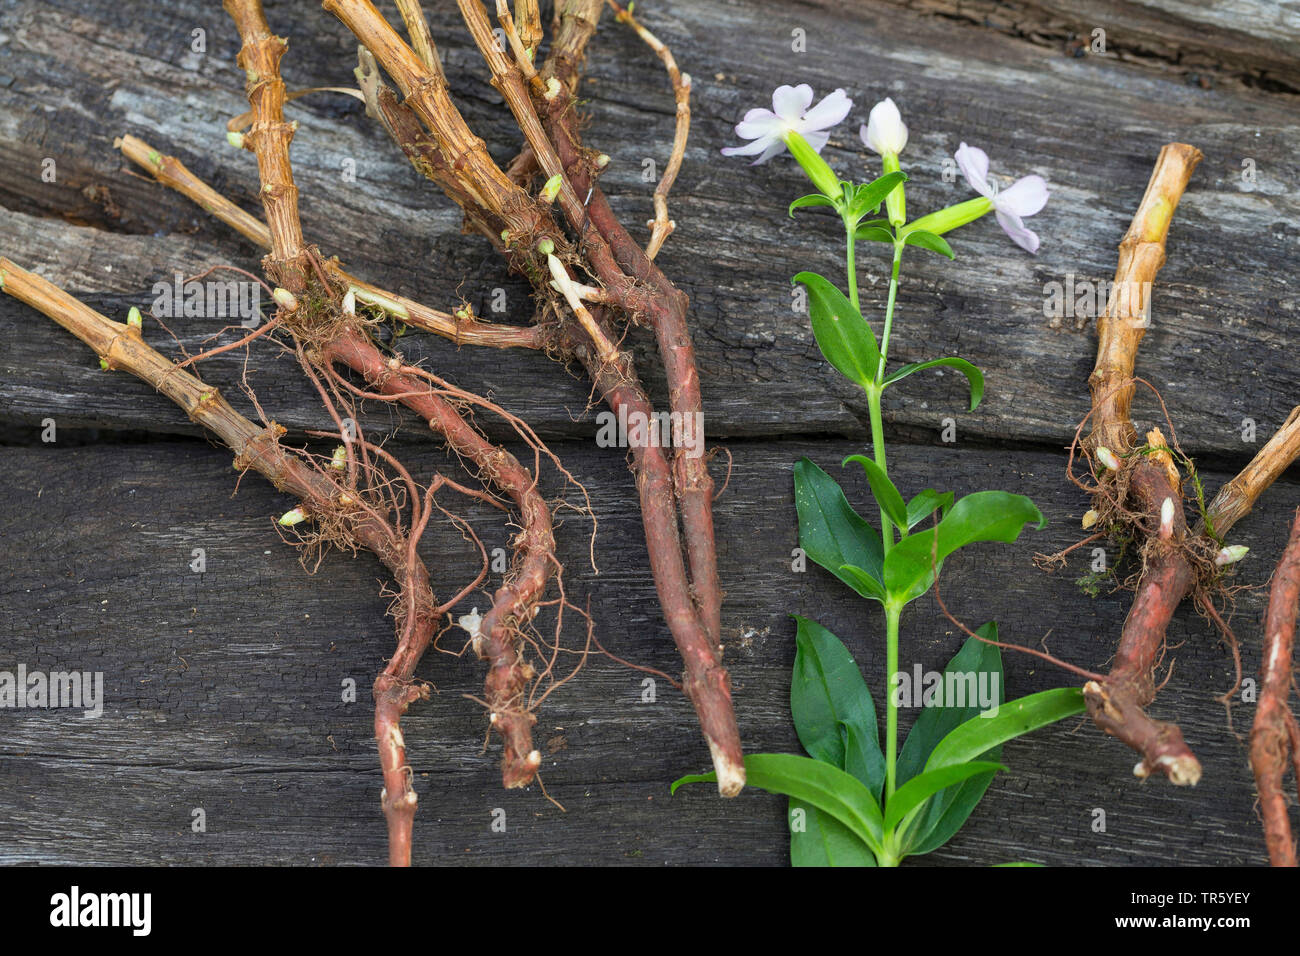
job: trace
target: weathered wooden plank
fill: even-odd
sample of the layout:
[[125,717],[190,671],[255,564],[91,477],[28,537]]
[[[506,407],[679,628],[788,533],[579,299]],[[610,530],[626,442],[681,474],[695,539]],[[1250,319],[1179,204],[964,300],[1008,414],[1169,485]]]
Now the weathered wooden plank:
[[[367,688],[393,641],[374,559],[334,555],[307,578],[269,520],[290,502],[250,474],[233,500],[228,454],[198,442],[114,446],[5,448],[0,469],[7,491],[0,522],[0,631],[6,634],[0,668],[102,670],[108,702],[99,720],[61,711],[0,711],[0,862],[375,863],[385,854]],[[500,791],[495,741],[483,752],[484,714],[461,694],[478,692],[483,674],[478,662],[431,653],[418,672],[440,691],[403,721],[421,801],[414,857],[422,863],[783,863],[786,858],[783,801],[756,791],[724,803],[703,787],[668,798],[667,782],[708,763],[689,704],[661,681],[654,704],[640,703],[644,675],[596,658],[543,704],[537,731],[547,788],[569,811],[561,814],[536,791]],[[1152,712],[1178,721],[1205,764],[1205,780],[1191,791],[1132,779],[1130,752],[1073,721],[1008,745],[1003,774],[968,827],[950,845],[917,863],[992,863],[1015,858],[1051,863],[1258,864],[1265,860],[1246,755],[1213,697],[1231,684],[1231,657],[1190,608],[1182,609],[1169,632],[1177,667]],[[796,751],[787,705],[795,612],[815,617],[846,640],[875,688],[885,667],[878,613],[821,570],[790,571],[795,534],[789,467],[805,453],[833,472],[853,442],[735,442],[735,470],[717,511],[725,635],[742,733],[751,751]],[[1128,607],[1125,594],[1087,599],[1072,582],[1082,566],[1049,577],[1033,569],[1030,556],[1076,541],[1083,499],[1063,478],[1061,454],[902,446],[892,456],[899,484],[908,493],[935,482],[964,492],[995,486],[1032,494],[1052,523],[1015,544],[975,548],[945,565],[945,600],[969,623],[997,616],[1005,639],[1038,645],[1085,666],[1103,667]],[[586,524],[570,516],[558,532],[569,597],[592,608],[599,638],[615,653],[673,673],[680,667],[652,591],[630,476],[608,452],[567,442],[556,449],[591,491],[600,522],[596,577],[587,564]],[[1242,583],[1262,584],[1283,544],[1286,525],[1275,518],[1300,504],[1300,484],[1285,482],[1232,536],[1255,549],[1239,573]],[[939,668],[962,640],[927,597],[906,616],[902,664]],[[425,548],[441,593],[458,586],[470,569],[466,547],[454,530],[439,528]],[[1257,670],[1263,592],[1241,593],[1234,618],[1248,674]],[[1014,696],[1068,683],[1069,678],[1031,658],[1007,656],[1008,692]],[[498,514],[466,511],[490,548],[506,540]],[[444,460],[431,450],[410,456],[423,474]],[[341,680],[358,682],[359,703],[341,702]],[[869,500],[856,475],[844,473],[853,501]],[[194,808],[207,811],[207,834],[189,831]],[[206,573],[188,569],[195,546],[206,549]],[[490,830],[494,808],[506,809],[507,833]],[[1235,727],[1248,726],[1250,705],[1237,705]],[[1106,811],[1106,832],[1091,829],[1098,807]]]
[[[1207,85],[1221,78],[1293,93],[1300,92],[1300,12],[1293,3],[1264,0],[1231,0],[1207,4],[1180,0],[1020,0],[890,0],[912,10],[970,22],[1013,36],[1056,47],[1076,56],[1087,54],[1113,57],[1150,67],[1175,71],[1190,82]],[[1098,48],[1093,50],[1094,30],[1103,30]]]
[[[794,6],[707,3],[655,5],[645,15],[696,77],[692,145],[671,207],[679,226],[661,258],[691,296],[710,432],[718,436],[861,431],[859,398],[821,361],[803,318],[790,312],[788,276],[802,266],[837,275],[836,231],[815,218],[791,223],[784,206],[801,188],[787,159],[755,169],[718,157],[736,119],[779,82],[811,82],[819,92],[847,82],[858,122],[872,100],[887,93],[899,100],[913,131],[905,158],[914,177],[913,211],[965,198],[965,185],[942,182],[943,162],[962,139],[986,147],[999,174],[1042,173],[1054,187],[1052,202],[1033,222],[1045,241],[1036,259],[1013,247],[990,220],[957,234],[955,265],[918,257],[908,260],[893,354],[901,362],[957,351],[987,370],[988,401],[960,424],[968,436],[1062,444],[1086,409],[1085,379],[1095,342],[1089,330],[1042,315],[1051,282],[1109,280],[1121,235],[1161,143],[1175,138],[1197,144],[1207,155],[1178,211],[1139,370],[1164,391],[1188,451],[1245,458],[1241,422],[1249,417],[1263,433],[1281,422],[1300,394],[1288,343],[1296,331],[1296,296],[1290,284],[1300,143],[1292,97],[1225,84],[1206,90],[1134,63],[1065,55],[1025,39],[881,4]],[[116,309],[150,301],[153,282],[217,261],[253,266],[257,253],[181,200],[129,175],[110,146],[114,136],[131,131],[171,150],[250,208],[255,185],[250,160],[222,143],[223,120],[242,109],[233,35],[216,10],[187,1],[141,15],[129,4],[24,1],[0,11],[0,74],[0,185],[8,255],[45,264],[47,275]],[[464,296],[489,315],[493,289],[506,289],[510,318],[524,319],[526,289],[502,272],[481,241],[457,235],[455,216],[400,160],[349,100],[316,93],[290,107],[304,125],[293,147],[308,231],[366,276],[437,305]],[[12,421],[60,420],[130,428],[148,426],[162,408],[76,357],[67,369],[67,342],[10,300],[0,298],[0,414]],[[652,184],[641,180],[645,160],[666,158],[672,121],[660,66],[631,35],[606,22],[591,51],[591,141],[615,157],[606,181],[619,211],[635,222],[647,215]],[[592,423],[572,421],[587,399],[583,385],[535,357],[456,351],[416,336],[402,347],[468,387],[487,390],[548,435],[590,435]],[[272,23],[295,38],[287,66],[292,86],[345,83],[351,44],[325,14],[272,5]],[[517,140],[449,8],[437,13],[438,37],[467,115],[502,159]],[[893,424],[929,435],[962,408],[960,384],[910,382],[887,412]],[[296,428],[322,423],[308,389],[280,359],[264,356],[258,387],[279,420]],[[848,123],[825,154],[838,169],[862,172],[864,151]],[[866,252],[864,294],[874,309],[884,297],[884,268]],[[233,354],[210,364],[212,380],[231,385],[241,371]],[[190,344],[224,323],[193,319],[175,330]],[[53,185],[39,182],[42,158],[65,170]],[[194,27],[207,29],[207,54],[188,49]],[[806,31],[807,53],[790,52],[794,29]],[[342,181],[343,160],[356,161],[356,183]],[[647,379],[658,376],[640,342]]]

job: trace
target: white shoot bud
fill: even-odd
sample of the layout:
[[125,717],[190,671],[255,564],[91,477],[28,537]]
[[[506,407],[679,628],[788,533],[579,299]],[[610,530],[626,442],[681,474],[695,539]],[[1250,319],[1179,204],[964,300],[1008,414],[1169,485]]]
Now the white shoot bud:
[[1221,567],[1236,563],[1244,558],[1251,548],[1239,545],[1233,545],[1222,548],[1217,554],[1215,560],[1215,564]]
[[460,616],[457,620],[457,624],[468,633],[471,639],[482,638],[482,617],[479,613],[477,607],[474,607],[470,614]]
[[290,291],[282,287],[278,287],[273,290],[273,298],[279,306],[289,312],[295,312],[299,307],[299,303],[295,295]]
[[1105,468],[1116,471],[1121,467],[1119,461],[1116,457],[1108,448],[1103,446],[1096,449],[1096,456],[1098,460]]

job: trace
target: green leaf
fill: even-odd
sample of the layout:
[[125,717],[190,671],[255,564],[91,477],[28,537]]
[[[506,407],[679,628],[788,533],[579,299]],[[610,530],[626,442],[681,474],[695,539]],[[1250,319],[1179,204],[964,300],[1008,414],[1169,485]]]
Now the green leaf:
[[[844,824],[850,832],[878,854],[882,852],[882,814],[876,799],[859,780],[842,770],[812,758],[790,754],[750,754],[744,758],[747,782],[751,786],[797,798],[817,808]],[[686,783],[716,781],[715,773],[709,773],[681,777],[671,785],[671,793]]]
[[937,509],[942,509],[941,517],[952,507],[954,499],[954,492],[948,492],[940,493],[933,489],[925,489],[909,501],[906,506],[907,526],[909,530],[928,517]]
[[[802,745],[811,756],[843,769],[860,779],[878,801],[885,775],[885,761],[880,749],[875,712],[870,693],[855,662],[842,643],[829,631],[813,621],[795,616],[798,625],[796,637],[797,649],[791,689],[791,710]],[[875,866],[875,857],[841,822],[809,805],[792,798],[790,810],[804,809],[804,831],[791,830],[791,863],[796,866]]]
[[934,569],[951,553],[968,544],[983,541],[1013,542],[1025,525],[1035,521],[1040,529],[1047,521],[1028,497],[1000,491],[985,491],[968,495],[957,501],[935,528],[913,534],[898,543],[884,560],[884,584],[891,595],[907,602],[926,592],[933,581]]
[[[789,798],[789,809],[791,828],[791,865],[795,867],[876,867],[877,863],[874,855],[867,845],[857,838],[850,829],[833,817],[795,798]],[[795,813],[802,811],[803,830],[794,830]]]
[[[983,797],[995,774],[991,771],[973,777],[936,795],[919,815],[907,824],[904,840],[905,852],[912,856],[928,852],[947,842],[961,827]],[[957,726],[981,713],[977,692],[974,700],[968,696],[959,707],[956,700],[944,700],[938,704],[924,707],[914,724],[903,746],[897,765],[897,780],[906,782],[921,773],[934,747]],[[973,674],[976,693],[983,674],[986,688],[996,688],[996,701],[999,706],[1005,698],[1002,664],[999,648],[971,636],[945,666],[943,674],[944,686],[957,687],[957,680]],[[998,633],[995,622],[988,622],[976,631],[982,637],[997,641]],[[999,747],[982,756],[995,761],[1000,755]],[[961,688],[968,691],[970,684],[964,683]]]
[[[1001,706],[995,717],[976,716],[958,726],[935,747],[926,765],[927,770],[962,763],[973,756],[997,757],[1005,741],[1057,720],[1083,712],[1085,708],[1081,690],[1077,688],[1061,688],[1028,696]],[[970,779],[932,801],[932,806],[909,826],[905,839],[906,855],[923,855],[941,846],[956,833],[982,797],[994,775],[990,772]]]
[[885,832],[892,831],[913,810],[939,792],[955,784],[977,775],[1006,769],[1002,764],[980,761],[972,761],[967,763],[944,767],[918,775],[896,790],[888,802],[884,823]]
[[997,868],[1018,868],[1022,867],[1041,868],[1044,864],[1024,861],[1014,861],[992,865]]
[[899,527],[906,527],[907,513],[901,494],[886,473],[874,460],[860,454],[846,457],[842,463],[844,467],[851,461],[859,463],[864,469],[873,494],[883,514]]
[[698,774],[690,774],[684,775],[670,784],[670,795],[674,795],[680,787],[688,784],[710,782],[716,782],[716,774],[713,772]]
[[904,240],[905,245],[916,245],[945,256],[951,259],[955,259],[955,255],[948,243],[940,236],[934,233],[923,230],[914,230],[906,233]]
[[848,299],[832,282],[812,272],[800,272],[792,279],[808,288],[810,320],[816,340],[825,358],[842,374],[863,387],[873,385],[880,361],[879,347],[870,326]]
[[809,558],[866,597],[876,599],[875,594],[860,589],[858,580],[841,570],[847,565],[859,568],[883,584],[882,540],[879,532],[854,511],[847,501],[841,488],[830,476],[809,459],[805,458],[796,463],[793,470],[800,546]]
[[876,212],[887,195],[908,178],[901,170],[885,174],[870,183],[857,186],[848,210],[849,215],[856,220],[870,212]]
[[885,761],[879,745],[878,727],[871,694],[856,663],[843,644],[834,634],[813,620],[794,615],[797,624],[796,641],[797,649],[792,678],[790,699],[792,716],[801,744],[810,756],[851,773],[863,782],[878,799],[885,776]]
[[803,196],[793,201],[789,207],[789,216],[793,219],[795,210],[799,208],[815,206],[829,206],[834,207],[838,205],[833,199],[822,194],[817,193]]
[[[982,713],[978,695],[980,675],[986,673],[985,686],[997,690],[996,704],[1000,705],[1004,698],[1001,656],[998,648],[975,637],[969,637],[947,663],[942,674],[943,686],[961,690],[965,699],[960,702],[943,698],[922,707],[902,747],[896,766],[896,778],[900,786],[923,771],[930,755],[939,742],[958,726]],[[996,622],[988,622],[978,629],[977,634],[991,640],[999,639]],[[965,679],[965,675],[975,675],[974,694]],[[920,689],[914,688],[914,706]]]
[[962,372],[968,379],[971,392],[970,410],[975,410],[983,397],[984,387],[984,378],[982,372],[975,366],[966,360],[953,356],[949,356],[925,362],[904,365],[885,379],[884,384],[888,386],[918,371],[939,366],[953,367]]
[[954,729],[935,747],[926,764],[926,771],[959,764],[974,759],[995,746],[1051,723],[1084,712],[1085,706],[1082,690],[1073,686],[1040,692],[1003,704],[995,716],[979,716],[968,720]]
[[854,588],[863,596],[884,604],[888,599],[888,594],[881,583],[862,569],[853,565],[844,565],[839,569],[843,576],[847,576]]
[[885,228],[877,226],[864,224],[856,228],[855,233],[855,239],[859,241],[871,241],[884,242],[892,244],[895,240],[894,234]]
[[[986,793],[996,774],[995,770],[978,774],[932,798],[929,805],[907,825],[903,839],[905,848],[904,855],[913,856],[929,853],[948,842],[962,827]],[[1000,755],[1000,746],[987,755],[993,757]]]

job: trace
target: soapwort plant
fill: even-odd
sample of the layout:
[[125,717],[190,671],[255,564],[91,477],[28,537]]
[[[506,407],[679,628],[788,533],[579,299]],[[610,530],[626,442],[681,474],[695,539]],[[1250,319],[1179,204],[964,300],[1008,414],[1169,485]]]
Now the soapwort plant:
[[[960,357],[946,356],[889,369],[889,349],[903,254],[909,246],[954,258],[944,235],[993,211],[1005,232],[1024,249],[1035,253],[1039,238],[1022,221],[1044,206],[1049,195],[1042,177],[1025,177],[999,193],[989,174],[988,156],[963,143],[955,158],[977,197],[910,221],[906,218],[906,176],[898,161],[909,134],[895,104],[888,98],[874,107],[860,137],[881,159],[884,174],[867,184],[842,181],[820,155],[832,127],[846,117],[852,104],[840,89],[810,109],[814,91],[805,85],[777,89],[771,110],[753,110],[735,130],[752,143],[723,153],[757,156],[762,163],[788,149],[818,191],[792,201],[788,211],[827,206],[841,218],[845,239],[847,295],[829,278],[803,270],[792,279],[805,287],[812,330],[826,361],[866,393],[871,433],[871,454],[850,454],[841,465],[862,467],[879,511],[879,531],[853,509],[837,481],[807,457],[793,466],[800,546],[808,557],[884,611],[887,689],[883,746],[871,693],[852,657],[836,636],[813,620],[798,616],[791,702],[793,719],[806,755],[752,754],[744,762],[750,784],[790,796],[791,855],[794,865],[896,865],[906,856],[927,853],[944,844],[967,819],[1002,765],[998,761],[1003,742],[1085,709],[1078,688],[1055,689],[1002,703],[1000,643],[993,622],[973,633],[947,667],[941,686],[996,686],[992,707],[927,692],[925,705],[899,752],[898,739],[900,622],[905,608],[935,585],[945,559],[964,546],[983,541],[1014,542],[1026,525],[1044,526],[1044,517],[1028,497],[993,489],[965,495],[927,488],[906,499],[889,474],[881,407],[886,392],[917,372],[938,367],[953,368],[968,379],[971,411],[981,400],[985,384],[980,369]],[[879,339],[862,313],[855,258],[859,242],[882,243],[893,256]],[[684,777],[672,786],[713,779],[707,774]]]

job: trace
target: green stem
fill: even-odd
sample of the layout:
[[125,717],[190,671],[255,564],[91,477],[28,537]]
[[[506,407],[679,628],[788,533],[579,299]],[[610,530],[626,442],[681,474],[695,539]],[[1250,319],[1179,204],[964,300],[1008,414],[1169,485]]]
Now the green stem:
[[856,227],[846,215],[845,221],[846,231],[846,261],[849,295],[850,300],[857,311],[861,312],[855,261]]
[[886,803],[894,793],[896,788],[897,738],[898,717],[894,689],[895,676],[898,672],[900,607],[895,606],[891,603],[886,605],[887,628],[886,737],[886,768],[885,797]]
[[[876,384],[865,389],[868,401],[874,462],[887,474],[887,465],[882,416],[882,406],[884,355],[882,351],[882,360],[876,376]],[[855,264],[856,225],[845,215],[846,235],[846,265],[850,300],[856,310],[861,311]],[[893,524],[882,512],[881,517],[882,551],[887,555],[894,544]],[[901,254],[896,247],[894,265],[886,323],[886,343],[893,308],[894,292],[897,282],[898,264]]]
[[901,259],[905,243],[895,240],[894,250],[880,353],[881,357],[877,377],[877,383],[883,385],[885,367],[888,351],[900,271]]
[[[874,384],[866,389],[868,401],[874,462],[887,474],[887,467],[882,414],[882,387],[878,384]],[[894,544],[893,524],[882,510],[880,516],[881,521],[882,551],[883,555],[888,555]]]

